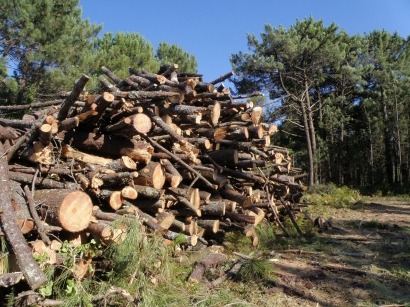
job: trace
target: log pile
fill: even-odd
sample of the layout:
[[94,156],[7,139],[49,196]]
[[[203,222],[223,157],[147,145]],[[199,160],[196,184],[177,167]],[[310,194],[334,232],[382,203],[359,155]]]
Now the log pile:
[[[114,227],[113,221],[122,218],[126,220],[139,219],[146,227],[162,236],[165,243],[182,235],[190,245],[220,243],[227,231],[239,230],[251,239],[252,244],[258,245],[258,238],[255,226],[265,220],[274,222],[289,235],[281,220],[288,215],[300,234],[294,215],[304,188],[298,180],[302,176],[294,169],[287,149],[271,144],[271,137],[277,130],[276,126],[262,123],[263,109],[243,97],[232,97],[229,90],[221,82],[232,76],[232,72],[210,82],[204,82],[201,75],[178,73],[178,65],[174,64],[163,69],[157,74],[130,69],[130,76],[123,81],[107,68],[102,66],[103,75],[99,79],[102,89],[99,93],[91,94],[83,90],[89,78],[85,75],[79,78],[71,92],[61,94],[61,100],[51,104],[36,104],[37,109],[20,120],[0,119],[0,135],[4,168],[1,173],[2,181],[7,181],[10,206],[2,206],[0,210],[14,209],[18,227],[24,235],[37,231],[47,248],[52,244],[46,233],[52,232],[82,234],[103,244],[112,244],[121,240],[126,234],[124,230]],[[2,228],[7,237],[9,224],[2,218]],[[36,288],[40,282],[36,281],[31,286]]]

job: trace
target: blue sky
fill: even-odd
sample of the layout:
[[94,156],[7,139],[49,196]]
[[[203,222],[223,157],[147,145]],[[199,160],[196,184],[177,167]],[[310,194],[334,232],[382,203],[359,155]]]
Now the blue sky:
[[410,0],[346,0],[342,1],[320,0],[255,0],[251,1],[239,0],[208,0],[204,1],[160,0],[153,1],[119,0],[115,1],[103,0],[80,0],[80,5],[83,10],[83,18],[87,18],[93,23],[103,24],[102,33],[109,32],[138,32],[153,44],[154,49],[161,42],[165,41],[171,44],[176,44],[196,56],[199,65],[198,72],[204,75],[204,81],[210,81],[231,70],[229,59],[231,54],[247,50],[247,33],[252,33],[258,36],[263,32],[265,24],[270,24],[275,27],[280,26],[288,27],[294,24],[296,20],[311,16],[316,20],[323,20],[326,26],[333,22],[350,34],[363,34],[378,29],[384,29],[390,32],[397,32],[403,37],[410,36]]

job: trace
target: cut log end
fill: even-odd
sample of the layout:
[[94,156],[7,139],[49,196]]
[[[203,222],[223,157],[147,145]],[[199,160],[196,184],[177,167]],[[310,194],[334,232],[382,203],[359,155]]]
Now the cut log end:
[[66,230],[72,232],[76,232],[84,230],[89,224],[91,219],[93,205],[91,200],[89,196],[85,193],[81,191],[74,191],[66,196],[61,204],[59,211],[59,221],[62,227]]

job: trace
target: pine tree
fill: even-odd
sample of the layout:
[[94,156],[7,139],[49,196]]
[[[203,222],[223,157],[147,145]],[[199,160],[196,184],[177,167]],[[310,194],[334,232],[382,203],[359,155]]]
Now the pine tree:
[[58,69],[63,72],[56,74],[67,80],[59,80],[60,83],[72,81],[67,79],[70,71],[77,66],[81,66],[83,61],[83,55],[90,47],[90,38],[95,37],[98,33],[101,27],[92,24],[87,20],[82,20],[81,11],[78,5],[78,0],[59,1],[43,0],[30,1],[26,0],[0,0],[0,56],[13,68],[13,77],[18,83],[17,103],[30,102],[35,98],[38,92],[54,92],[55,88],[50,83],[49,73],[54,74]]

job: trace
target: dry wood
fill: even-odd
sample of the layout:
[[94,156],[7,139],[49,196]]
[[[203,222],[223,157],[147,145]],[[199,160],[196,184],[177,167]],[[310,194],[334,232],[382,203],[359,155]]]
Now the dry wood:
[[121,196],[126,199],[130,200],[134,200],[138,197],[138,193],[136,189],[134,187],[130,186],[125,186],[121,191]]
[[28,246],[16,222],[16,218],[11,202],[11,192],[8,181],[9,182],[6,158],[4,154],[2,145],[0,142],[0,178],[2,183],[0,186],[0,195],[3,195],[0,199],[0,215],[1,227],[17,259],[17,263],[27,282],[33,290],[37,289],[47,282],[47,278],[37,264],[32,255],[31,250]]
[[45,244],[50,245],[51,241],[47,234],[42,222],[39,217],[36,208],[32,193],[28,187],[29,186],[24,186],[24,191],[26,196],[29,209],[34,221],[36,225],[37,231],[40,236],[42,240]]
[[67,116],[71,107],[73,106],[75,102],[79,97],[81,92],[90,78],[86,75],[82,75],[78,81],[75,84],[69,96],[65,99],[60,108],[57,118],[60,121],[64,120]]
[[62,182],[51,179],[43,178],[36,178],[31,174],[27,174],[9,171],[9,178],[22,184],[31,185],[34,181],[34,185],[37,187],[47,189],[69,189],[74,190],[78,189],[79,186],[75,183],[71,182]]
[[48,209],[43,213],[47,222],[53,225],[59,226],[70,232],[78,232],[85,229],[89,224],[91,220],[92,210],[93,205],[89,196],[85,193],[80,191],[64,190],[63,189],[57,190],[47,190],[36,190],[35,199],[38,202],[44,202]]
[[172,226],[175,219],[175,217],[172,213],[166,212],[161,212],[157,214],[156,215],[156,220],[157,220],[159,225],[164,228],[167,229],[168,229]]
[[111,135],[107,136],[103,134],[97,134],[89,132],[76,131],[74,134],[71,130],[70,132],[58,134],[63,139],[65,143],[70,144],[74,148],[85,151],[110,156],[120,157],[125,155],[138,162],[148,163],[151,159],[152,154],[154,150],[152,146],[144,142]]
[[226,211],[226,203],[223,201],[210,201],[207,204],[200,207],[203,214],[203,215],[214,216],[224,216]]
[[91,233],[92,237],[97,241],[105,245],[109,245],[114,243],[118,243],[124,240],[126,236],[126,230],[119,228],[115,228],[110,224],[106,222],[102,221],[98,221],[95,223],[90,223],[86,230]]
[[196,264],[189,278],[189,281],[194,282],[201,282],[204,277],[205,271],[211,267],[215,267],[219,265],[227,260],[227,256],[225,254],[215,253],[211,253],[207,255]]
[[146,165],[140,172],[139,170],[139,176],[136,178],[134,178],[134,183],[138,185],[149,186],[154,188],[155,189],[161,189],[163,186],[165,182],[165,176],[163,168],[161,164],[157,162],[152,162],[152,161]]

